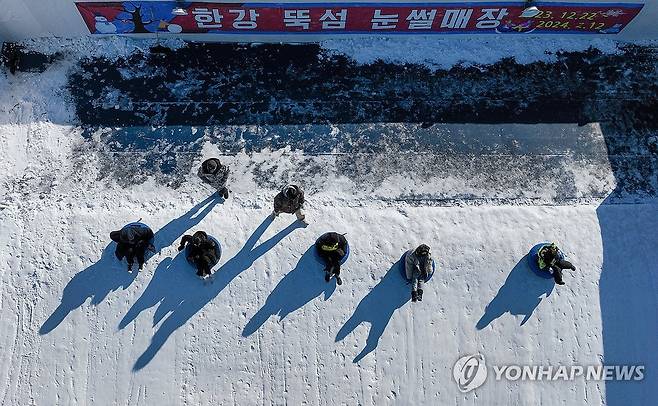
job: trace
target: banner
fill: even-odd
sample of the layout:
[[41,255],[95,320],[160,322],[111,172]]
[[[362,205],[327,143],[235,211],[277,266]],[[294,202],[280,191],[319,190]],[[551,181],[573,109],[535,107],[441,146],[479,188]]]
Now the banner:
[[92,34],[135,34],[156,33],[189,34],[229,34],[248,33],[273,34],[470,34],[490,33],[577,34],[616,34],[622,31],[642,9],[643,4],[535,3],[541,12],[532,18],[522,17],[522,2],[462,3],[310,3],[301,4],[293,3],[226,3],[151,1],[125,1],[121,2],[76,2],[77,7]]

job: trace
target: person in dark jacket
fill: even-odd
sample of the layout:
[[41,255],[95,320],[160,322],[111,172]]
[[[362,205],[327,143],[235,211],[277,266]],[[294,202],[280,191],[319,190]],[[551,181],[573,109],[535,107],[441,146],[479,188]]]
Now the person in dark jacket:
[[302,188],[296,185],[287,185],[274,197],[274,210],[272,214],[275,217],[282,213],[295,214],[298,220],[306,223],[304,214],[302,211],[302,207],[305,201],[304,198],[304,192]]
[[217,243],[203,231],[198,231],[191,235],[183,235],[178,251],[182,251],[185,247],[189,243],[186,257],[188,261],[194,264],[197,269],[197,275],[203,278],[211,275],[211,268],[218,263],[219,259],[217,256]]
[[228,167],[224,165],[216,158],[211,158],[204,161],[201,165],[198,171],[198,176],[206,183],[214,187],[223,198],[227,199],[229,195],[229,191],[226,185],[230,171]]
[[325,279],[328,283],[333,275],[336,277],[336,281],[338,285],[342,285],[342,280],[340,277],[341,260],[345,257],[348,244],[345,236],[334,232],[329,232],[324,234],[316,241],[315,246],[319,255],[324,261],[326,265],[325,270]]
[[405,257],[405,271],[407,279],[411,281],[412,285],[411,298],[412,296],[412,302],[422,301],[424,283],[432,271],[432,258],[430,252],[430,247],[425,244],[422,244],[414,250],[408,251]]
[[114,231],[110,233],[110,238],[117,243],[115,254],[120,261],[125,257],[128,263],[128,271],[132,272],[132,267],[136,259],[140,270],[142,269],[145,262],[146,249],[155,252],[155,249],[151,242],[154,236],[152,230],[146,226],[138,224],[128,224],[118,231]]
[[576,270],[575,266],[564,258],[564,257],[556,244],[552,243],[542,247],[538,253],[538,261],[540,269],[546,269],[550,270],[556,283],[560,285],[564,285],[562,269],[570,269],[574,271]]

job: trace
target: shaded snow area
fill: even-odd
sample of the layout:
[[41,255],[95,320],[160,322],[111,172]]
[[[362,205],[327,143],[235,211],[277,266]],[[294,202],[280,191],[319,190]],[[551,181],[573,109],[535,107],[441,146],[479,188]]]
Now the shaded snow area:
[[[434,44],[413,43],[431,52],[408,52],[412,40],[379,40],[392,57],[380,58],[368,41],[324,42],[322,46],[166,44],[170,49],[150,54],[148,43],[114,39],[100,42],[52,41],[23,44],[16,76],[0,69],[0,404],[292,405],[649,405],[658,403],[658,149],[658,61],[651,44],[515,42],[512,48],[478,52],[475,42],[458,41],[442,59]],[[494,366],[556,366],[644,365],[642,381],[568,380],[550,381],[496,380]],[[108,233],[140,218],[154,229],[156,251],[141,272],[128,273],[117,259]],[[212,283],[201,281],[176,247],[182,235],[205,229],[221,242],[223,253]],[[311,244],[326,231],[346,232],[352,252],[341,273],[344,284],[326,283]],[[431,245],[437,268],[420,303],[414,303],[400,269],[402,253],[422,243]],[[578,270],[566,270],[564,287],[529,270],[528,250],[540,241],[555,241]],[[270,219],[273,195],[289,181],[306,188],[308,227],[285,215]],[[200,161],[214,155],[231,167],[230,197],[224,202],[195,176]],[[462,394],[452,372],[458,358],[476,353],[485,357],[489,373],[484,385]]]

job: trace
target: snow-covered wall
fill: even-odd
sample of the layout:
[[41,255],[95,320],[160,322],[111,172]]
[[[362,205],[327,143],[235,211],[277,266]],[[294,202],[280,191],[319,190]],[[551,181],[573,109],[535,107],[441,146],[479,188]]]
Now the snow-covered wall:
[[[90,35],[89,31],[73,0],[0,0],[0,40],[17,40],[29,38],[54,36],[63,37],[72,37]],[[611,5],[644,4],[643,9],[621,33],[605,36],[625,40],[658,39],[658,27],[655,23],[658,16],[658,2],[637,0],[598,0],[594,2],[584,0],[580,2],[572,2],[583,6],[608,3]],[[254,33],[244,34],[184,34],[184,39],[209,41],[280,42],[305,42],[334,38],[340,35],[328,33],[293,35]],[[418,1],[400,0],[378,0],[372,4],[394,3],[401,5],[418,3]],[[513,7],[522,5],[522,0],[504,1],[495,3]],[[315,2],[320,4],[341,3],[342,5],[356,3],[342,0],[327,0]],[[459,4],[492,3],[492,0],[468,0],[454,3]],[[304,0],[288,0],[283,4],[309,4]],[[272,4],[272,0],[252,0],[249,4],[265,3]],[[546,5],[564,2],[547,0],[538,3]],[[160,36],[177,37],[176,33],[161,33]],[[246,4],[243,2],[221,1],[225,4]],[[384,31],[369,35],[387,35]],[[153,34],[138,34],[142,36],[153,36]],[[458,34],[449,37],[457,37],[464,36]],[[558,32],[554,35],[566,36]],[[87,2],[100,2],[96,0],[90,0]]]

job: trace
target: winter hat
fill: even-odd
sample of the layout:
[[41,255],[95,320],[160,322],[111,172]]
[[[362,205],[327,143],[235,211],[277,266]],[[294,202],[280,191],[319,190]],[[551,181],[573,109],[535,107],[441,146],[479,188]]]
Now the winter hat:
[[324,251],[335,251],[338,249],[339,243],[339,239],[337,234],[335,233],[328,233],[324,244],[322,244],[321,249]]
[[287,185],[284,189],[284,194],[287,198],[292,199],[294,199],[298,194],[298,190],[296,186],[292,185]]
[[210,173],[214,173],[218,170],[221,165],[221,164],[218,159],[214,158],[212,158],[205,161],[204,161],[202,165],[205,172]]
[[120,238],[122,242],[129,243],[134,243],[136,239],[136,233],[134,228],[130,226],[126,226],[128,227],[124,227],[121,231]]
[[416,255],[420,256],[424,256],[428,255],[430,251],[430,247],[425,244],[422,244],[416,248],[415,253]]
[[192,244],[195,245],[199,245],[199,244],[207,239],[207,235],[205,232],[201,231],[198,231],[194,233],[192,239]]

